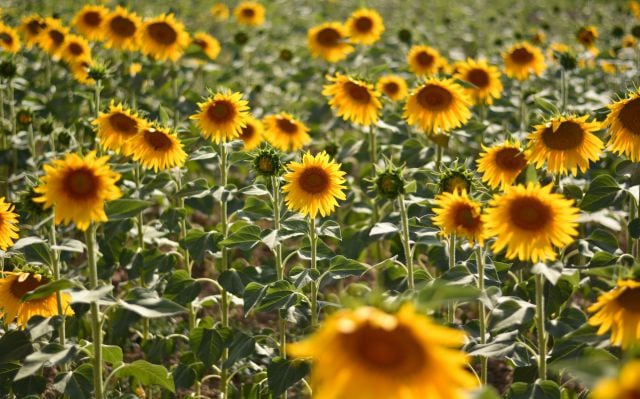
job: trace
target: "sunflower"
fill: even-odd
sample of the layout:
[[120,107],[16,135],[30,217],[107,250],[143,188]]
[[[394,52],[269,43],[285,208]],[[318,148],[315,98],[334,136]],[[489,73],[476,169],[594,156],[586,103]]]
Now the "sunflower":
[[406,81],[402,77],[395,75],[387,75],[379,78],[376,84],[377,91],[383,93],[392,100],[397,101],[403,100],[408,94],[408,89]]
[[519,80],[524,80],[528,79],[531,73],[540,76],[546,68],[544,57],[540,49],[531,45],[525,41],[512,46],[503,54],[503,58],[505,65],[505,73],[510,77]]
[[157,17],[146,20],[137,31],[137,39],[140,46],[140,50],[145,54],[161,61],[168,60],[175,61],[181,57],[184,50],[189,44],[190,41],[189,36],[182,23],[176,20],[173,14],[164,14]]
[[91,85],[95,84],[95,80],[89,76],[89,71],[93,64],[92,60],[89,58],[84,58],[73,62],[70,66],[70,68],[74,78],[75,79],[82,84]]
[[[58,308],[57,295],[54,293],[42,298],[25,301],[22,300],[23,296],[29,292],[39,287],[48,283],[50,279],[42,274],[23,272],[5,272],[6,277],[0,279],[0,302],[2,309],[0,314],[4,317],[5,323],[9,323],[16,320],[16,324],[20,327],[26,327],[28,321],[34,316],[41,316],[46,318],[58,315]],[[70,306],[71,298],[68,293],[61,293],[61,306],[65,315],[70,316],[75,314]]]
[[103,23],[107,16],[109,10],[103,6],[97,5],[85,5],[74,16],[72,23],[78,32],[90,40],[104,40],[104,27]]
[[328,76],[329,81],[334,83],[323,86],[322,94],[329,97],[329,104],[331,108],[337,111],[337,116],[341,116],[344,119],[363,126],[369,126],[377,123],[382,105],[379,99],[380,93],[370,84],[364,81],[353,78],[349,76],[338,73],[334,77]]
[[246,120],[249,115],[248,101],[242,99],[242,94],[238,92],[220,92],[208,98],[203,102],[198,104],[201,111],[191,116],[190,119],[197,120],[198,125],[205,137],[211,140],[215,143],[226,142],[238,137],[241,133],[243,128],[246,124]]
[[68,63],[71,64],[78,61],[87,59],[91,60],[91,52],[88,41],[81,36],[69,34],[64,42],[60,51],[62,59]]
[[567,55],[571,53],[571,49],[566,43],[555,42],[550,44],[547,50],[547,58],[551,60],[556,63],[559,63],[560,59],[562,55]]
[[406,304],[395,314],[388,314],[373,307],[363,307],[338,311],[329,317],[314,335],[303,341],[288,345],[288,352],[294,357],[310,358],[312,362],[311,383],[315,399],[352,398],[423,399],[459,399],[467,397],[463,390],[477,386],[476,380],[467,370],[468,359],[465,353],[458,349],[464,342],[464,332],[436,324],[428,317],[416,312],[413,306]]
[[128,142],[136,135],[143,131],[147,127],[148,122],[139,116],[133,111],[124,107],[121,103],[116,105],[112,100],[108,112],[100,112],[99,117],[91,123],[97,126],[97,136],[102,147],[108,150],[112,150],[118,153],[122,152],[126,155],[131,155]]
[[4,24],[0,22],[0,47],[3,51],[15,54],[20,50],[21,46],[19,37],[15,29]]
[[412,91],[404,107],[404,116],[408,124],[418,126],[427,133],[448,132],[466,123],[471,118],[471,101],[462,87],[451,79],[444,79],[428,78],[423,84]]
[[139,133],[132,137],[128,144],[133,160],[138,162],[146,168],[156,171],[184,166],[187,156],[182,144],[177,135],[162,127],[149,125],[141,129]]
[[453,193],[445,192],[437,196],[434,202],[435,207],[433,210],[435,215],[432,219],[433,223],[441,229],[446,236],[455,235],[464,237],[474,244],[476,242],[482,246],[484,242],[484,238],[483,225],[481,217],[481,205],[468,197],[467,192],[455,190]]
[[349,35],[352,43],[356,43],[364,45],[370,45],[378,41],[385,29],[382,17],[380,15],[376,10],[364,8],[362,8],[353,12],[345,24],[349,32]]
[[310,142],[311,138],[308,133],[309,129],[305,124],[295,118],[290,114],[283,112],[276,115],[272,115],[265,117],[263,121],[265,130],[265,137],[274,147],[282,151],[297,151]]
[[542,31],[538,31],[531,35],[530,41],[535,45],[542,45],[546,40],[546,34]]
[[109,13],[105,18],[104,24],[105,38],[105,47],[134,51],[138,49],[138,37],[137,32],[141,24],[141,19],[137,14],[131,13],[121,6],[118,6],[115,10]]
[[74,222],[79,230],[86,230],[92,222],[99,222],[108,220],[104,210],[105,201],[113,200],[121,197],[121,192],[115,183],[121,176],[117,173],[112,171],[107,164],[109,156],[97,157],[93,150],[84,157],[74,153],[67,154],[65,158],[44,166],[45,175],[41,179],[41,184],[34,190],[42,196],[34,198],[35,202],[43,203],[44,208],[47,209],[55,205],[55,224]]
[[220,44],[218,40],[212,36],[206,33],[202,32],[198,32],[193,35],[192,43],[199,47],[206,56],[212,60],[217,58],[221,50]]
[[246,125],[242,128],[241,133],[239,137],[244,143],[244,150],[249,151],[257,147],[264,140],[263,135],[264,128],[263,123],[259,120],[249,115],[246,120]]
[[304,155],[301,163],[291,161],[287,166],[288,171],[284,176],[286,183],[281,190],[286,194],[285,202],[290,210],[301,213],[314,219],[319,212],[323,217],[332,213],[338,205],[337,200],[345,200],[344,172],[339,169],[341,165],[330,159],[329,155],[324,151],[314,156],[309,153]]
[[496,253],[507,247],[506,258],[511,259],[517,258],[523,261],[530,261],[535,262],[556,259],[555,247],[563,247],[571,243],[578,232],[576,228],[579,210],[573,206],[573,201],[566,199],[563,195],[551,192],[553,183],[543,187],[538,184],[530,183],[526,186],[520,185],[505,188],[505,193],[496,195],[490,202],[489,207],[483,217],[488,237],[497,237],[491,249]]
[[333,63],[340,61],[346,58],[348,54],[354,51],[354,47],[348,42],[348,30],[341,22],[327,22],[309,29],[308,34],[308,45],[312,56],[316,58],[320,57],[326,61]]
[[407,62],[411,71],[417,75],[423,76],[427,76],[436,74],[441,66],[446,63],[446,60],[441,56],[437,50],[425,45],[413,45],[411,48],[407,56]]
[[584,46],[587,50],[591,50],[595,48],[595,42],[599,35],[597,28],[594,26],[584,26],[579,29],[576,34],[576,38],[579,43]]
[[29,48],[38,43],[39,36],[42,31],[47,27],[47,23],[45,19],[38,15],[31,15],[26,17],[22,18],[20,25],[18,29],[22,34],[25,41],[25,45]]
[[598,335],[602,335],[611,330],[611,344],[621,346],[624,350],[630,347],[635,343],[640,342],[640,293],[640,281],[628,280],[620,280],[614,289],[599,296],[596,303],[589,307],[588,311],[594,314],[589,318],[588,323],[593,326],[599,326]]
[[223,21],[228,19],[230,14],[230,10],[229,9],[224,3],[220,2],[219,3],[215,3],[210,9],[210,13],[213,17],[219,21]]
[[590,399],[631,399],[640,398],[640,360],[635,359],[628,362],[621,369],[617,378],[610,378],[599,381],[591,392]]
[[69,29],[65,27],[61,24],[60,20],[52,18],[46,18],[46,26],[38,37],[38,43],[41,48],[51,56],[57,56],[59,53],[69,33]]
[[478,172],[482,173],[482,181],[488,183],[492,189],[504,188],[512,185],[520,173],[524,170],[527,165],[527,160],[521,148],[519,140],[514,142],[506,142],[489,148],[482,145],[483,151],[477,161],[477,168]]
[[632,35],[625,35],[623,39],[622,40],[622,46],[626,48],[635,48],[637,44],[637,39]]
[[554,117],[550,122],[534,126],[536,131],[529,135],[529,142],[525,154],[530,163],[540,169],[546,162],[549,172],[557,174],[569,174],[577,175],[578,168],[584,173],[589,167],[589,162],[599,160],[604,144],[593,132],[600,129],[600,122],[587,122],[588,116],[578,117],[574,115]]
[[489,65],[485,60],[479,60],[467,59],[467,62],[462,62],[457,65],[457,71],[454,77],[461,80],[471,83],[475,86],[470,88],[465,88],[465,91],[475,104],[486,104],[491,105],[494,99],[500,98],[503,90],[503,86],[500,80],[500,71],[494,66]]
[[638,91],[629,93],[626,98],[620,100],[608,105],[610,112],[602,124],[602,128],[608,128],[609,141],[608,145],[612,152],[625,156],[634,162],[640,161],[640,88]]
[[265,10],[264,6],[256,2],[252,1],[242,1],[234,10],[234,14],[237,21],[241,24],[251,26],[259,26],[263,24],[265,19]]
[[5,202],[5,198],[1,196],[0,201],[0,250],[6,251],[9,247],[13,245],[14,239],[19,238],[18,232],[19,230],[17,226],[18,222],[18,214],[14,213],[14,205],[8,202]]

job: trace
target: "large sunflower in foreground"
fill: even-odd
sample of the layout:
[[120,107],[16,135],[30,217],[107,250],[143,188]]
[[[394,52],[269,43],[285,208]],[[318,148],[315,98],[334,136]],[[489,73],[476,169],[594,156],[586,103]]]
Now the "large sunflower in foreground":
[[417,75],[424,76],[432,75],[436,74],[439,70],[446,62],[439,52],[433,48],[425,45],[413,45],[411,48],[407,56],[407,62],[411,71]]
[[128,11],[121,6],[119,6],[107,15],[104,22],[105,38],[105,47],[118,49],[135,51],[139,46],[137,32],[141,24],[141,18],[136,14]]
[[60,51],[61,57],[63,60],[70,64],[86,59],[91,59],[91,52],[89,44],[86,39],[78,35],[69,34],[64,42]]
[[512,46],[503,54],[503,58],[505,65],[505,73],[510,77],[519,80],[525,80],[529,78],[530,74],[534,74],[540,76],[546,68],[545,60],[542,51],[538,48],[533,46],[526,42],[522,42]]
[[21,19],[21,22],[18,28],[22,35],[26,45],[28,49],[29,48],[38,43],[38,39],[41,32],[46,28],[47,24],[46,20],[42,17],[38,15],[34,14]]
[[265,130],[265,138],[276,148],[282,151],[297,151],[310,142],[311,138],[308,133],[309,129],[305,124],[295,118],[290,114],[283,112],[276,115],[272,115],[265,117],[263,121]]
[[74,222],[79,230],[86,230],[92,222],[108,221],[104,208],[105,202],[121,198],[121,192],[115,183],[120,178],[120,174],[113,172],[107,164],[109,156],[97,157],[94,150],[84,157],[74,153],[68,154],[64,159],[54,160],[52,164],[44,165],[44,175],[41,179],[41,183],[34,191],[42,196],[34,198],[35,202],[43,203],[45,210],[55,205],[55,224]]
[[464,88],[470,98],[472,98],[475,104],[486,104],[491,105],[494,99],[500,98],[503,90],[503,86],[500,80],[500,73],[497,67],[488,64],[486,60],[479,60],[467,59],[467,61],[457,64],[457,70],[455,77],[461,80],[471,83],[474,87]]
[[597,302],[588,308],[589,312],[594,313],[590,318],[588,322],[590,325],[599,326],[598,335],[601,335],[611,331],[611,344],[620,346],[624,349],[631,347],[634,344],[640,342],[640,281],[628,280],[620,280],[614,289],[599,296]]
[[548,171],[555,174],[565,174],[570,173],[577,176],[578,169],[584,173],[589,167],[589,162],[598,160],[605,144],[593,133],[601,128],[599,122],[587,122],[588,116],[577,117],[572,115],[556,117],[547,123],[535,126],[536,131],[529,135],[529,142],[526,152],[526,158],[539,169],[546,163]]
[[589,399],[633,399],[640,398],[640,360],[636,359],[630,361],[623,365],[617,378],[609,378],[599,381],[597,385],[592,389]]
[[406,81],[402,77],[395,75],[386,75],[379,78],[376,84],[376,88],[379,92],[383,93],[393,101],[399,101],[404,99],[408,94],[408,87]]
[[354,51],[354,47],[348,42],[348,30],[341,22],[327,22],[309,29],[308,34],[308,46],[313,57],[317,58],[321,58],[329,62],[334,63],[342,60],[346,58],[348,54]]
[[252,26],[259,26],[263,24],[265,19],[265,7],[261,4],[254,1],[242,1],[234,10],[234,15],[238,23],[245,25]]
[[218,40],[212,36],[206,33],[202,32],[198,32],[193,35],[191,42],[200,48],[205,55],[212,60],[217,58],[221,50],[220,44]]
[[470,107],[471,101],[461,86],[450,79],[441,79],[429,78],[423,84],[412,91],[404,107],[404,117],[410,125],[416,126],[428,133],[447,132],[463,125],[470,119],[471,115]]
[[16,53],[20,50],[21,46],[20,40],[16,30],[0,22],[0,48],[5,52],[12,53]]
[[169,169],[175,167],[181,167],[185,163],[187,156],[182,144],[177,135],[162,127],[149,125],[145,127],[127,143],[133,160],[138,162],[146,168],[156,171]]
[[498,194],[491,200],[483,218],[488,237],[497,237],[491,249],[496,253],[506,248],[506,258],[511,259],[517,258],[523,261],[531,261],[535,263],[547,260],[555,260],[556,256],[555,248],[560,248],[570,244],[578,234],[577,225],[579,209],[573,206],[573,200],[566,199],[563,195],[551,192],[553,183],[543,187],[538,184],[530,183],[525,186],[521,185],[506,187],[504,194]]
[[483,151],[480,155],[477,161],[477,171],[482,174],[482,181],[488,183],[492,189],[503,188],[511,186],[518,176],[527,167],[527,160],[518,141],[513,142],[507,142],[491,147],[482,146]]
[[376,10],[364,8],[362,8],[353,12],[345,24],[349,32],[351,42],[366,45],[370,45],[378,41],[385,29],[382,17],[380,15]]
[[259,120],[249,115],[246,119],[246,125],[242,129],[241,133],[239,137],[244,143],[244,150],[249,151],[255,148],[264,141],[263,133],[264,131],[263,123]]
[[338,116],[344,119],[363,126],[369,126],[377,123],[382,105],[379,99],[380,93],[370,84],[364,81],[353,78],[349,76],[338,73],[334,76],[327,76],[332,83],[324,86],[322,94],[329,98],[329,104],[332,109],[336,110]]
[[465,353],[459,349],[464,343],[464,332],[438,325],[429,318],[416,312],[412,305],[404,305],[397,314],[388,314],[373,307],[363,307],[353,310],[341,310],[330,316],[312,336],[303,341],[288,345],[288,352],[295,357],[310,358],[312,362],[311,383],[315,399],[355,398],[362,399],[384,398],[389,399],[459,399],[467,397],[464,390],[478,386],[476,380],[467,370],[468,359]]
[[482,246],[484,242],[484,235],[483,224],[481,216],[481,204],[468,197],[467,192],[455,190],[453,193],[445,192],[439,195],[435,198],[433,211],[435,215],[432,219],[433,223],[441,229],[446,236],[454,235],[467,238],[472,243],[476,242]]
[[286,183],[281,190],[285,193],[285,202],[290,210],[295,211],[314,219],[319,212],[323,217],[331,214],[338,205],[337,200],[345,200],[344,172],[340,170],[340,164],[334,162],[324,151],[314,156],[307,152],[303,157],[302,162],[290,162],[287,166],[288,172],[283,176]]
[[18,214],[14,213],[14,205],[8,202],[5,202],[5,198],[1,196],[0,201],[0,249],[5,251],[14,244],[14,239],[19,238],[18,232],[19,230],[17,226],[18,222]]
[[97,136],[102,147],[108,150],[112,150],[118,153],[123,152],[126,156],[131,154],[128,143],[130,139],[147,127],[147,122],[133,111],[124,107],[121,103],[116,105],[112,100],[108,112],[101,112],[98,118],[91,123],[97,126]]
[[175,61],[180,58],[190,41],[189,36],[181,22],[176,20],[173,14],[164,14],[157,17],[146,20],[137,31],[137,38],[140,48],[143,53],[161,61],[168,60]]
[[636,162],[640,161],[640,90],[631,93],[625,98],[608,105],[610,112],[602,124],[602,128],[608,128],[608,135],[610,136],[608,144],[611,151],[617,154],[624,155],[632,161]]
[[100,40],[104,39],[104,28],[103,24],[109,11],[106,7],[99,5],[85,5],[74,16],[72,23],[78,32],[90,40]]
[[[16,321],[16,324],[20,327],[26,327],[27,323],[32,316],[41,316],[46,318],[58,315],[58,308],[57,295],[54,293],[42,298],[25,301],[22,300],[23,296],[29,292],[37,288],[50,282],[50,278],[37,273],[19,272],[4,272],[5,277],[0,279],[0,313],[4,319],[6,324]],[[71,298],[69,294],[61,292],[61,308],[65,315],[70,316],[75,314],[70,306]]]
[[38,36],[37,43],[43,50],[51,56],[57,56],[59,53],[69,33],[69,29],[61,24],[60,20],[52,18],[46,18],[46,26]]
[[203,103],[198,103],[200,111],[189,118],[196,121],[204,136],[215,143],[226,142],[238,137],[241,133],[242,128],[246,125],[246,119],[249,115],[248,101],[242,99],[242,94],[238,92],[220,92],[208,98]]

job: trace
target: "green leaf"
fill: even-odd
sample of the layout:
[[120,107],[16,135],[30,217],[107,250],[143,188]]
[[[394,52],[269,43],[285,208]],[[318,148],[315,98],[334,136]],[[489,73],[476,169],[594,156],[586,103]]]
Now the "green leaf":
[[522,382],[517,382],[512,385],[507,395],[507,399],[561,399],[561,391],[559,386],[554,381],[548,380],[543,381],[537,380],[534,385]]
[[53,386],[54,389],[59,392],[69,396],[70,398],[89,399],[93,397],[92,393],[93,389],[93,369],[90,363],[84,363],[70,372],[57,374]]
[[223,288],[234,295],[242,297],[245,287],[239,272],[233,268],[224,271],[218,276],[218,281]]
[[175,388],[173,379],[170,373],[163,366],[149,363],[149,362],[142,360],[137,360],[132,363],[127,364],[116,371],[115,376],[120,378],[127,377],[132,377],[136,383],[144,386],[157,385],[175,394]]
[[433,308],[441,306],[444,304],[455,301],[459,302],[475,300],[479,298],[480,292],[476,287],[453,284],[448,284],[441,280],[434,280],[432,283],[421,289],[418,295],[418,300],[420,304]]
[[159,297],[156,291],[138,287],[131,290],[124,299],[118,299],[118,304],[124,308],[146,318],[163,318],[187,312],[187,309],[180,305],[165,298]]
[[[117,365],[123,361],[123,353],[122,349],[118,346],[112,345],[108,345],[102,344],[102,353],[104,361],[113,365]],[[93,344],[90,344],[85,347],[86,351],[87,349],[93,356],[94,352],[94,348]]]
[[267,374],[269,389],[271,390],[273,397],[278,397],[286,391],[290,387],[303,378],[309,373],[310,367],[308,363],[300,360],[290,360],[279,357],[275,357],[267,367]]
[[258,196],[265,196],[270,195],[270,192],[267,190],[266,186],[260,184],[256,184],[254,185],[250,185],[243,188],[239,190],[239,192],[245,195]]
[[259,305],[256,307],[256,311],[269,311],[279,309],[287,309],[292,306],[294,306],[299,302],[300,297],[296,290],[295,286],[286,280],[280,280],[269,285],[267,290]]
[[187,305],[193,301],[198,296],[201,291],[202,287],[196,280],[192,278],[186,270],[177,270],[168,277],[167,285],[164,292],[164,297],[177,303],[183,305]]
[[221,235],[217,232],[213,231],[205,232],[201,230],[193,229],[189,231],[184,239],[180,240],[181,247],[187,249],[192,258],[198,262],[202,262],[208,252],[213,253],[217,251],[219,242]]
[[369,234],[370,237],[375,237],[382,236],[390,234],[394,234],[400,230],[395,224],[386,222],[379,222],[374,225]]
[[536,97],[534,98],[534,102],[537,106],[551,115],[555,115],[559,114],[559,109],[552,103],[541,97]]
[[202,361],[206,368],[208,368],[213,364],[218,361],[225,347],[225,342],[229,337],[230,333],[229,330],[221,330],[198,327],[193,329],[192,329],[189,335],[189,344],[192,350],[200,361]]
[[244,250],[249,250],[256,246],[261,240],[261,230],[258,226],[251,224],[240,227],[237,231],[233,232],[224,240],[220,241],[220,245],[230,248],[238,248]]
[[580,208],[585,211],[592,212],[611,206],[612,202],[616,199],[620,191],[620,187],[614,178],[609,175],[601,174],[596,177],[590,182],[589,187],[585,195],[580,204]]
[[532,320],[535,312],[535,306],[532,304],[515,297],[501,297],[499,303],[491,312],[490,331],[497,332],[508,328],[511,329],[517,329]]
[[629,222],[628,227],[629,234],[632,238],[636,239],[640,238],[640,218],[635,218]]
[[78,350],[78,348],[74,345],[65,345],[64,347],[57,343],[53,343],[47,345],[37,352],[35,352],[27,356],[24,361],[22,366],[14,378],[14,381],[26,378],[33,375],[45,366],[49,367],[53,367],[57,365],[66,363],[74,358]]
[[26,237],[14,242],[13,249],[18,251],[22,251],[27,262],[47,265],[49,266],[53,265],[53,258],[51,250],[47,242],[38,237]]
[[600,251],[595,253],[590,262],[588,267],[600,267],[610,265],[616,263],[618,257],[605,251]]
[[229,356],[223,366],[229,369],[235,362],[253,354],[255,352],[255,348],[256,342],[254,338],[248,335],[241,332],[233,332],[233,340],[229,348]]
[[24,330],[13,330],[5,333],[0,340],[0,365],[14,361],[19,361],[32,352],[33,348],[28,335]]
[[243,297],[244,301],[244,313],[249,314],[258,304],[262,299],[266,293],[269,287],[265,285],[255,282],[249,282],[245,288]]
[[59,280],[52,281],[44,285],[38,287],[34,290],[30,291],[21,298],[23,302],[39,299],[47,297],[56,292],[74,287],[77,284],[72,281],[67,279],[61,279]]
[[342,236],[340,226],[336,221],[331,220],[327,220],[319,227],[318,232],[318,236],[325,237],[330,237],[340,241],[342,240]]
[[337,255],[331,259],[329,269],[322,277],[326,276],[332,279],[337,280],[352,276],[361,276],[369,270],[369,266],[365,264],[352,259],[349,259],[341,255]]
[[110,221],[111,220],[115,220],[126,219],[139,215],[137,214],[152,205],[152,202],[136,199],[119,199],[106,203],[105,210]]

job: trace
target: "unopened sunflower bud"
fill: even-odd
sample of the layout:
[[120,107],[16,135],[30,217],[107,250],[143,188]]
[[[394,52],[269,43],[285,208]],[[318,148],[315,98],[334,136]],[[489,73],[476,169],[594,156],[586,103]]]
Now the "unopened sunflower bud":
[[107,68],[103,65],[99,64],[94,64],[89,67],[89,69],[88,74],[89,78],[97,81],[99,80],[103,80],[107,78],[108,74]]
[[23,108],[18,111],[16,115],[16,119],[19,124],[23,126],[27,126],[31,124],[33,121],[33,115],[31,111],[29,109]]
[[447,192],[452,193],[456,190],[460,192],[465,191],[468,193],[471,193],[473,184],[473,176],[468,172],[466,172],[458,168],[454,169],[448,169],[443,172],[440,181],[440,192]]
[[290,50],[286,49],[282,49],[280,52],[279,57],[281,60],[286,61],[291,61],[293,57],[293,53]]
[[391,200],[396,199],[399,195],[404,194],[404,187],[405,183],[402,177],[402,173],[401,169],[392,169],[388,168],[381,173],[376,178],[375,183],[378,194],[383,197]]
[[15,63],[11,60],[5,60],[1,62],[0,63],[0,77],[7,79],[11,79],[15,76],[17,72],[17,68]]
[[254,156],[253,163],[253,167],[256,172],[260,175],[265,176],[276,176],[280,174],[282,170],[282,163],[280,159],[279,154],[274,150],[270,148],[260,148]]
[[338,146],[337,144],[333,142],[330,142],[325,146],[324,151],[332,158],[334,158],[336,155],[338,151]]
[[246,44],[248,42],[249,38],[247,34],[243,32],[239,32],[234,35],[234,41],[236,44],[241,46]]
[[635,265],[635,260],[633,256],[629,254],[624,254],[619,257],[618,262],[622,265],[626,267],[633,267],[634,263]]
[[412,39],[412,32],[406,29],[402,29],[398,32],[398,36],[399,40],[405,43],[411,43]]
[[640,25],[636,25],[631,29],[631,33],[634,37],[639,38],[640,38]]

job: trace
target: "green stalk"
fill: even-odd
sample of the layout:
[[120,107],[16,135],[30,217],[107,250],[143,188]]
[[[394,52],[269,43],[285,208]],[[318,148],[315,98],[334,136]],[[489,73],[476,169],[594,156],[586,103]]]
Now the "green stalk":
[[[449,236],[448,242],[449,264],[449,269],[454,268],[456,263],[456,256],[455,252],[456,244],[456,238],[453,234]],[[453,323],[455,318],[456,305],[452,302],[449,302],[447,308],[447,320],[449,323]]]
[[[104,395],[103,380],[102,340],[102,330],[100,321],[99,306],[97,301],[90,302],[90,309],[92,336],[94,348],[93,367],[94,397],[97,399],[103,399]],[[98,286],[98,276],[95,247],[96,245],[96,227],[92,222],[85,234],[88,257],[88,263],[90,283],[90,289],[95,290]]]
[[[137,215],[136,220],[138,240],[138,247],[141,257],[144,250],[143,218],[142,210]],[[134,176],[135,180],[136,188],[138,192],[138,198],[142,200],[141,186],[142,176],[142,172],[140,164],[136,163],[134,170]],[[148,318],[143,318],[143,338],[146,342],[149,338],[149,334],[150,322]],[[144,274],[144,270],[142,270],[140,276],[140,284],[142,288],[146,287],[146,283]]]
[[546,358],[547,352],[547,337],[545,328],[544,280],[544,276],[540,273],[535,274],[536,308],[536,325],[538,340],[538,358],[539,378],[542,380],[546,380],[547,376],[547,362]]
[[[98,79],[95,84],[94,89],[95,114],[95,118],[98,119],[100,114],[101,106],[101,96],[102,84],[100,79]],[[80,149],[80,153],[82,153],[83,141],[84,141],[82,135],[79,144]],[[102,156],[102,147],[97,145],[98,154]],[[95,140],[90,147],[92,149],[95,144]]]
[[177,76],[178,78],[178,69],[175,63],[173,65],[173,79],[172,83],[173,95],[175,103],[173,117],[173,127],[177,132],[180,116],[178,108],[179,98],[179,90]]
[[[271,176],[272,195],[274,214],[274,228],[277,233],[279,233],[280,227],[280,189],[278,179],[276,176]],[[279,346],[280,356],[286,359],[286,323],[283,316],[280,312],[278,313],[279,319]],[[282,262],[282,245],[278,242],[275,248],[275,263],[277,275],[277,280],[279,281],[284,279],[284,268]]]
[[[54,248],[57,244],[56,230],[55,225],[55,208],[52,214],[52,218],[50,228],[50,241],[52,249],[52,256],[53,260],[52,264],[54,281],[60,280],[60,264],[59,251]],[[59,341],[63,347],[66,341],[65,314],[62,304],[62,295],[60,291],[56,291],[56,298],[58,314],[61,316],[61,322],[59,328]],[[66,364],[65,366],[64,365],[66,371]]]
[[[9,78],[7,87],[8,89],[9,111],[9,117],[11,129],[11,136],[14,141],[17,134],[17,130],[15,110],[15,103],[13,83],[13,79]],[[17,148],[14,146],[12,150],[12,174],[17,172],[18,166],[18,157]]]
[[[220,379],[221,389],[221,399],[228,399],[228,371],[224,364],[228,358],[229,352],[227,347],[223,352],[221,358],[221,375]],[[225,144],[224,142],[220,144],[219,156],[220,154],[220,180],[223,188],[227,186],[228,175],[227,166],[227,156]],[[222,326],[228,329],[229,325],[228,315],[229,317],[229,299],[227,291],[223,288],[221,291],[221,310]],[[229,228],[228,223],[227,202],[223,200],[220,205],[221,209],[220,214],[223,240],[227,238]],[[222,246],[221,251],[222,255],[220,273],[226,271],[228,267],[228,254],[226,246]]]
[[[485,288],[484,284],[485,276],[485,267],[483,250],[481,246],[477,246],[475,251],[478,274],[478,287],[481,295],[483,295]],[[486,344],[486,336],[487,332],[485,308],[483,302],[479,300],[479,312],[480,344]],[[481,370],[480,375],[482,384],[487,385],[488,361],[488,357],[482,355],[481,360]]]
[[[9,189],[8,185],[9,175],[9,166],[7,165],[0,166],[0,171],[2,182],[2,196],[9,198],[8,197]],[[4,124],[5,120],[4,105],[5,104],[4,97],[3,79],[0,79],[0,123]],[[8,143],[7,136],[3,131],[1,135],[2,145],[2,149],[4,150],[8,149]]]
[[444,147],[438,144],[436,146],[436,153],[435,170],[438,171],[440,170],[440,167],[442,160],[444,149]]
[[[311,259],[310,268],[313,270],[317,270],[317,243],[316,224],[315,217],[309,216],[309,235],[311,254]],[[318,306],[317,302],[318,294],[318,288],[317,283],[314,279],[311,283],[311,325],[314,330],[318,323]]]
[[[375,166],[377,163],[377,146],[376,133],[375,129],[371,126],[368,127],[369,141],[369,159],[371,163],[372,172],[372,178],[375,179],[376,175],[376,171]],[[379,207],[375,197],[374,197],[372,201],[372,215],[371,226],[375,225],[379,220]],[[375,252],[372,254],[375,260],[381,258],[382,248],[382,241],[377,239],[375,247]]]
[[525,86],[524,81],[520,83],[520,93],[519,116],[519,123],[520,131],[525,134],[526,124],[526,111],[525,90]]
[[567,78],[566,75],[566,71],[562,67],[560,71],[561,72],[560,87],[560,98],[561,102],[560,111],[562,113],[564,113],[566,108],[566,91],[567,87],[566,82]]
[[402,227],[402,241],[406,262],[408,287],[410,291],[414,291],[414,272],[413,257],[410,245],[410,236],[409,229],[408,214],[404,198],[404,195],[399,195],[398,199],[400,210],[401,219]]
[[[637,206],[635,198],[631,195],[629,195],[629,209],[628,226],[637,216]],[[637,258],[636,240],[632,236],[627,228],[627,252],[633,256]]]

